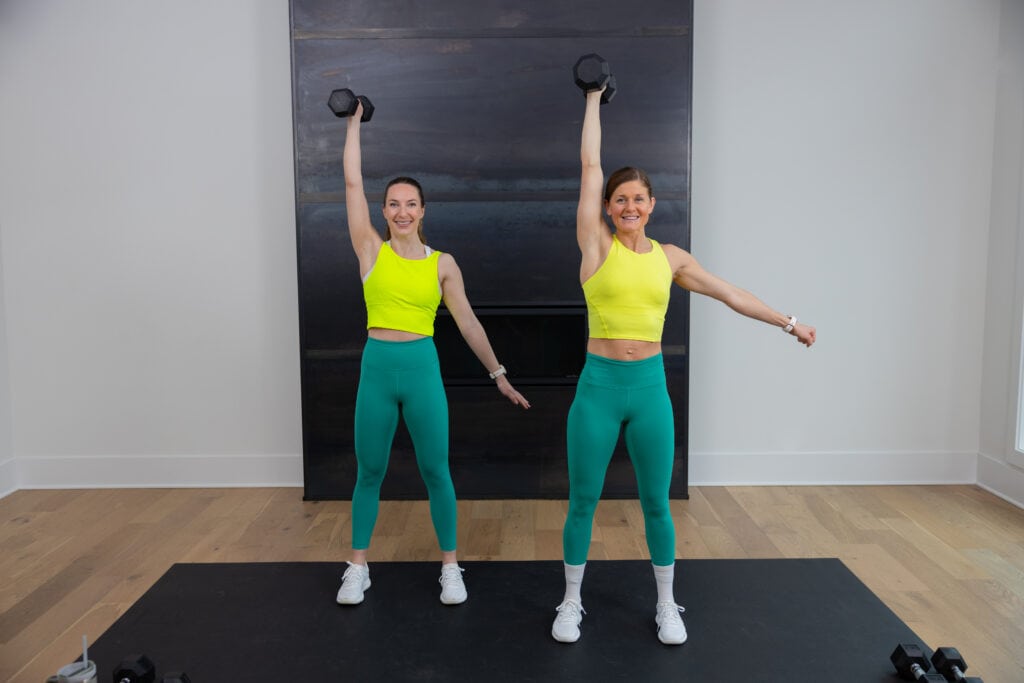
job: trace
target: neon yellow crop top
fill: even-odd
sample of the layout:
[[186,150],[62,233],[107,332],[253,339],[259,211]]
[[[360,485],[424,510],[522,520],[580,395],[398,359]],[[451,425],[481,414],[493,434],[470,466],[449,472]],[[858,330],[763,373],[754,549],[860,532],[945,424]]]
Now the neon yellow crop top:
[[438,262],[441,252],[430,251],[425,259],[405,259],[396,254],[387,242],[379,250],[376,261],[364,280],[363,289],[367,312],[367,328],[379,327],[433,336],[435,315],[441,298],[438,270]]
[[661,341],[672,281],[672,272],[667,258],[660,244],[652,239],[652,250],[641,255],[628,249],[613,234],[613,242],[606,259],[594,274],[582,284],[588,311],[590,338],[623,339],[657,342]]

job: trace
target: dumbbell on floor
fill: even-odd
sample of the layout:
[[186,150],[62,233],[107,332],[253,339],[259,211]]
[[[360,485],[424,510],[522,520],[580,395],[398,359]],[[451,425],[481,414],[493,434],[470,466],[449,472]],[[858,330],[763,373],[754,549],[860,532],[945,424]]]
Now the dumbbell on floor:
[[608,62],[597,53],[590,53],[579,57],[573,68],[574,80],[577,86],[581,88],[585,94],[592,91],[604,88],[601,98],[601,103],[606,104],[613,98],[616,92],[616,84],[615,77],[611,74]]
[[932,656],[931,661],[935,669],[949,681],[953,681],[957,683],[983,683],[983,679],[976,677],[966,677],[963,672],[968,668],[966,663],[956,648],[950,647],[941,647],[936,649]]
[[161,683],[191,683],[191,680],[187,674],[183,672],[166,673],[161,679]]
[[900,677],[909,680],[941,682],[945,683],[945,678],[940,674],[927,673],[931,667],[921,648],[915,644],[899,644],[890,656],[891,661]]
[[333,90],[329,96],[328,105],[331,110],[337,117],[341,118],[354,115],[360,102],[363,106],[363,112],[360,118],[360,122],[366,122],[370,120],[374,112],[374,107],[370,100],[365,96],[357,96],[348,88],[339,89]]
[[113,679],[114,683],[152,683],[155,679],[155,667],[152,661],[144,654],[139,654],[135,655],[130,655],[123,659],[118,667],[113,674]]

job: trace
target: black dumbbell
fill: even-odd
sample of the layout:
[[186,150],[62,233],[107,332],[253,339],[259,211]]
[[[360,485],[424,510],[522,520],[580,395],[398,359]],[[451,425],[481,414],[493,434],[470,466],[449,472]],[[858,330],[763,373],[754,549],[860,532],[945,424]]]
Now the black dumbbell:
[[335,115],[340,118],[350,116],[356,112],[359,103],[363,104],[363,112],[359,121],[366,122],[372,118],[374,107],[370,100],[365,96],[357,96],[348,88],[332,90],[328,102],[328,106]]
[[590,53],[579,57],[573,68],[574,80],[577,86],[581,88],[585,94],[592,91],[605,88],[601,98],[602,105],[608,102],[614,97],[616,90],[616,82],[607,61],[596,53]]
[[931,667],[921,648],[915,644],[899,644],[890,656],[891,661],[900,677],[908,680],[945,682],[945,678],[940,674],[927,673]]
[[932,656],[931,661],[936,671],[943,675],[947,680],[959,683],[983,683],[982,679],[977,677],[966,677],[963,673],[968,667],[958,650],[952,647],[941,647],[936,649]]
[[166,673],[161,679],[161,683],[191,683],[191,680],[187,674],[183,672]]
[[134,655],[130,655],[123,659],[118,667],[113,674],[113,679],[114,683],[152,683],[155,679],[155,667],[152,661],[144,654],[138,654]]

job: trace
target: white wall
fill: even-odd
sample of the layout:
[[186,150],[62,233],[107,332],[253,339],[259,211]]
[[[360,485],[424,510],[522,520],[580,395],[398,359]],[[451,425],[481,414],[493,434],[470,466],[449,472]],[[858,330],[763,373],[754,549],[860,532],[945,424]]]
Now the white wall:
[[1021,371],[1021,334],[1024,305],[1024,208],[1024,5],[1016,0],[1004,0],[1001,26],[996,128],[991,199],[992,209],[988,258],[981,407],[979,483],[1006,498],[1024,505],[1024,455],[1016,449]]
[[845,2],[718,0],[697,3],[694,23],[693,252],[708,269],[750,290],[781,311],[804,317],[819,328],[819,343],[810,350],[707,299],[693,300],[690,438],[693,483],[793,481],[974,481],[978,444],[981,350],[993,130],[999,2],[943,0]]
[[[14,456],[20,486],[299,483],[301,452],[287,3],[40,0],[0,9],[0,202]],[[870,0],[863,2],[696,0],[694,36],[693,252],[709,269],[818,326],[821,341],[809,352],[774,330],[696,297],[692,305],[690,438],[692,482],[975,481],[979,440],[989,215],[992,190],[999,0]]]
[[6,290],[4,286],[3,265],[3,229],[0,223],[0,498],[18,488],[15,463],[12,447],[12,424],[7,342],[6,309]]
[[6,3],[0,21],[0,81],[4,101],[0,121],[0,195],[11,397],[16,424],[12,443],[22,486],[122,484],[300,483],[301,449],[288,3],[238,0],[172,2],[42,0],[30,3]]

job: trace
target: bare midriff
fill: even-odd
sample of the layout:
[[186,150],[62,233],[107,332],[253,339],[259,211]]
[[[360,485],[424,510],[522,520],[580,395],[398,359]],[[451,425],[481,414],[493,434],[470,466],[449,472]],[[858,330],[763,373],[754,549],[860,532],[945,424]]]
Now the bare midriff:
[[427,336],[420,334],[387,328],[372,327],[368,329],[368,337],[383,341],[411,341],[421,339]]
[[657,342],[623,339],[588,338],[587,352],[614,360],[629,361],[646,359],[661,353],[661,342]]

